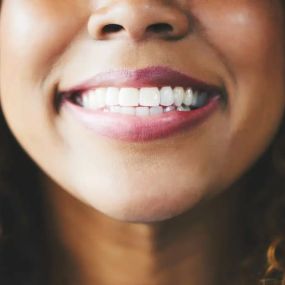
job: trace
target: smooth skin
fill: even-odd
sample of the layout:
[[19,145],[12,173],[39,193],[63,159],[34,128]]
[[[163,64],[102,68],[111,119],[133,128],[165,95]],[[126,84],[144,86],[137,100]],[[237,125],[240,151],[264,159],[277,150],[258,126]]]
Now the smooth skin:
[[[66,252],[72,253],[69,262],[75,264],[74,274],[80,279],[76,284],[172,284],[179,279],[178,284],[193,284],[206,285],[221,284],[220,273],[223,262],[216,261],[237,259],[232,250],[220,251],[233,241],[231,227],[235,218],[236,195],[239,187],[232,187],[262,154],[272,140],[282,120],[285,102],[284,67],[284,17],[281,1],[275,0],[169,0],[107,0],[3,0],[1,14],[0,50],[1,78],[1,106],[10,127],[19,142],[44,172],[43,179],[48,195],[48,210]],[[193,129],[168,138],[145,143],[126,143],[99,137],[85,128],[63,107],[57,112],[54,103],[55,89],[71,87],[100,72],[125,68],[142,68],[155,65],[167,66],[209,83],[227,88],[227,104],[223,105],[202,124]],[[173,28],[174,34],[166,36],[164,32],[148,33],[146,28],[155,23],[167,23]],[[120,24],[124,29],[113,33],[103,32],[106,24]],[[59,262],[60,266],[68,268],[66,262]]]

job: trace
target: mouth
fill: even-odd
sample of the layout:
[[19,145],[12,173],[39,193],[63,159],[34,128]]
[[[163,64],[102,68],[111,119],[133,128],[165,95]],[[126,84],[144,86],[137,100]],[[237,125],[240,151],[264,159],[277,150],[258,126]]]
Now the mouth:
[[80,84],[69,89],[57,92],[56,99],[56,107],[59,111],[63,109],[68,112],[95,134],[113,139],[128,141],[147,141],[167,137],[180,131],[184,131],[194,127],[206,120],[213,111],[217,109],[220,103],[226,103],[226,93],[224,88],[203,82],[166,67],[151,67],[143,69],[109,72],[100,74]]

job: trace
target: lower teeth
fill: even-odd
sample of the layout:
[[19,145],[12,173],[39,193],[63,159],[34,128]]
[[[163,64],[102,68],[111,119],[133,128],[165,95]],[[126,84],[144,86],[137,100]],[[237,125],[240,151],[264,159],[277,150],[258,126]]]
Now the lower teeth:
[[191,111],[190,107],[188,106],[178,106],[180,107],[172,106],[164,107],[160,106],[156,107],[127,107],[115,106],[111,106],[109,107],[105,107],[103,110],[104,112],[119,113],[127,115],[146,116],[152,116],[170,112],[175,111],[183,112],[187,112]]
[[181,112],[185,111],[183,112],[187,111],[191,111],[190,107],[186,106],[179,106],[178,108],[177,106],[177,111],[183,111]]

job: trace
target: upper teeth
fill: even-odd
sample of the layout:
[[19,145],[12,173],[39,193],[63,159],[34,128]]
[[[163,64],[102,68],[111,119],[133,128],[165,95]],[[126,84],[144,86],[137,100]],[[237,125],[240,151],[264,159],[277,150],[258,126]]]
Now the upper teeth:
[[185,89],[181,87],[170,88],[168,85],[160,89],[156,87],[132,88],[131,87],[125,88],[110,87],[98,88],[94,90],[89,90],[83,93],[81,98],[83,107],[94,109],[102,108],[106,106],[111,106],[134,107],[140,106],[145,107],[156,107],[160,106],[165,107],[171,106],[178,107],[184,105],[184,106],[199,107],[203,106],[206,102],[208,95],[206,92],[202,92],[194,91],[190,88]]

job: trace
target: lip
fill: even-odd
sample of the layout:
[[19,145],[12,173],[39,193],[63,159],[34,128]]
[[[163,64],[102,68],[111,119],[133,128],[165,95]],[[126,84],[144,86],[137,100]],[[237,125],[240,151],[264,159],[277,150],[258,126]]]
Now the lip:
[[192,87],[195,89],[200,89],[205,91],[212,90],[220,91],[218,87],[212,84],[207,83],[189,76],[185,74],[167,67],[163,66],[152,66],[145,68],[141,69],[137,69],[131,70],[127,69],[111,71],[97,74],[97,75],[79,84],[61,91],[61,93],[65,93],[82,92],[90,89],[94,89],[98,87],[107,87],[111,86],[118,87],[132,87],[136,88],[149,87],[158,87],[169,86],[173,87],[180,86],[184,88]]
[[[174,111],[163,113],[159,115],[149,116],[143,117],[106,112],[101,109],[97,110],[89,110],[75,104],[65,97],[61,103],[61,109],[71,115],[85,127],[97,135],[116,140],[132,142],[142,142],[165,138],[183,131],[188,131],[197,126],[204,121],[218,108],[221,96],[212,96],[206,105],[202,107],[188,112],[178,111]],[[98,74],[94,77],[85,81],[82,83],[59,93],[64,94],[72,94],[85,91],[99,87],[133,87],[137,88],[148,87],[156,87],[169,86],[173,87],[180,86],[185,88],[190,87],[197,90],[207,91],[214,95],[221,95],[221,88],[190,77],[184,74],[166,67],[149,67],[144,69],[134,70],[122,70]]]

